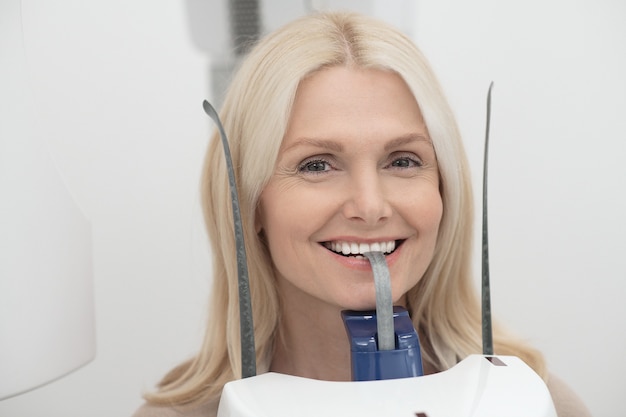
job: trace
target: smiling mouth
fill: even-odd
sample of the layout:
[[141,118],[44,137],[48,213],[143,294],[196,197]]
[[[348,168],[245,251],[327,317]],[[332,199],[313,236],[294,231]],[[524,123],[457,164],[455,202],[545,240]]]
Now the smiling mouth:
[[402,244],[405,240],[396,240],[394,241],[390,241],[370,243],[361,243],[342,241],[332,241],[322,242],[322,245],[329,250],[340,255],[348,257],[363,257],[363,254],[367,252],[381,252],[385,255],[388,255],[394,252],[398,246]]

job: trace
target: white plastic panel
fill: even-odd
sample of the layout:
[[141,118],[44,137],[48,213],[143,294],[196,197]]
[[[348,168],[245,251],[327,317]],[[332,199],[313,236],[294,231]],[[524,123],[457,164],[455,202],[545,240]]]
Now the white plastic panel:
[[225,386],[217,417],[315,417],[319,416],[366,417],[397,416],[444,417],[556,417],[556,412],[548,389],[539,376],[517,357],[505,356],[498,357],[506,366],[495,365],[481,355],[472,355],[447,371],[422,377],[376,381],[354,382],[336,382],[322,381],[274,373],[270,373],[232,382]]
[[95,355],[95,340],[93,294],[91,232],[90,224],[76,204],[59,175],[46,144],[46,128],[37,116],[47,110],[34,106],[36,91],[31,90],[27,57],[23,41],[20,0],[4,1],[0,18],[0,131],[0,399],[16,395],[61,377],[90,361]]

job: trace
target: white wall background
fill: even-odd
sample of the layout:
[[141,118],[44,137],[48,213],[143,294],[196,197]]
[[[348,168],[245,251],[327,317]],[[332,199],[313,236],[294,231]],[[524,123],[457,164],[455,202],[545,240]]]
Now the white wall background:
[[[476,192],[479,196],[486,89],[491,80],[495,80],[490,167],[491,266],[495,315],[544,351],[554,372],[566,379],[584,399],[596,417],[626,416],[623,400],[626,344],[626,263],[625,248],[626,116],[626,3],[620,0],[498,2],[494,0],[459,1],[416,2],[414,36],[436,69],[458,117],[475,175]],[[200,343],[210,279],[210,263],[203,235],[197,195],[198,175],[210,125],[201,108],[201,100],[209,96],[208,58],[191,44],[186,2],[108,0],[99,2],[23,0],[24,50],[30,71],[41,134],[73,194],[93,223],[98,354],[95,361],[67,377],[31,393],[0,402],[0,417],[128,416],[141,404],[140,391],[149,389],[169,368],[189,356]]]

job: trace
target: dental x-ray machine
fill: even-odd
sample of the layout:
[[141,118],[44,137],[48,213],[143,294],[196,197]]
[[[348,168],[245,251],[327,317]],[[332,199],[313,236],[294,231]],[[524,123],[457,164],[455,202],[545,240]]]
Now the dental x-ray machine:
[[346,310],[342,314],[350,342],[353,382],[322,381],[270,372],[256,376],[255,352],[252,314],[247,267],[237,193],[227,138],[216,111],[208,102],[204,101],[204,109],[217,125],[221,138],[227,163],[233,210],[238,259],[242,362],[242,379],[225,384],[219,406],[218,417],[292,417],[296,416],[413,417],[557,417],[551,396],[543,380],[518,357],[494,355],[492,339],[489,286],[487,227],[487,162],[492,84],[488,91],[483,181],[483,271],[482,275],[483,325],[483,353],[469,356],[450,369],[439,373],[423,376],[422,364],[418,337],[407,311],[392,305],[389,271],[382,252],[365,253],[372,266],[376,291],[376,311],[359,312]]

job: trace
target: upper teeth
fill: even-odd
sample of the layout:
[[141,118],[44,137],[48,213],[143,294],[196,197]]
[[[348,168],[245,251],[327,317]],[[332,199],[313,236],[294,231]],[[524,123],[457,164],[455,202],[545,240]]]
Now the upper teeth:
[[362,243],[338,241],[333,241],[331,242],[325,242],[325,246],[332,251],[346,255],[362,255],[367,252],[376,252],[391,253],[395,248],[395,241],[380,242],[372,243]]

